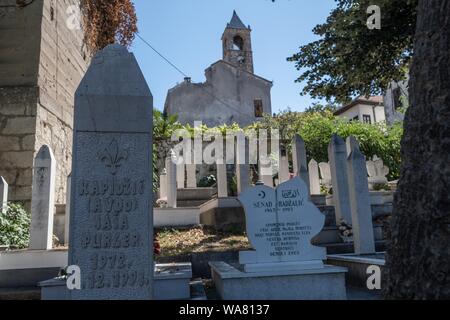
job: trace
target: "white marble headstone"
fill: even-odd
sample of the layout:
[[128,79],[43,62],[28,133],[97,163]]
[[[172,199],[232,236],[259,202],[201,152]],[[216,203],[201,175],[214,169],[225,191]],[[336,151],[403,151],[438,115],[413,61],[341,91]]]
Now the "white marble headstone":
[[36,156],[34,163],[33,183],[32,190],[31,217],[30,240],[29,248],[32,250],[52,250],[53,234],[54,205],[56,170],[56,161],[53,152],[49,146],[43,145]]
[[4,178],[0,176],[0,214],[7,209],[8,195],[8,184]]
[[325,222],[325,217],[309,199],[309,194],[307,186],[299,176],[281,184],[275,189],[263,185],[259,185],[248,189],[239,196],[239,201],[243,204],[246,216],[247,234],[254,251],[240,252],[240,262],[247,272],[269,270],[274,268],[285,269],[302,269],[321,268],[326,255],[325,249],[311,245],[311,239],[321,231]]

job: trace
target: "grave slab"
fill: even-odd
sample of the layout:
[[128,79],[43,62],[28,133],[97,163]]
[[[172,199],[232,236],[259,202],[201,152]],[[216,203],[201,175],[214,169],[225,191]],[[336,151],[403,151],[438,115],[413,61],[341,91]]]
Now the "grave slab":
[[345,278],[346,268],[329,266],[317,269],[310,269],[291,271],[273,269],[272,271],[255,272],[249,273],[244,271],[237,266],[222,262],[210,262],[213,281],[220,296],[224,300],[346,300],[346,295]]

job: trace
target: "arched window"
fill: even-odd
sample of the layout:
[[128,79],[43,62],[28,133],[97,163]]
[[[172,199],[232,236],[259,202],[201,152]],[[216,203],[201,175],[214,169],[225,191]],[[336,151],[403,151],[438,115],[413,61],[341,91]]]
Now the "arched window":
[[242,38],[238,35],[233,38],[233,49],[236,50],[242,51],[244,47],[244,42]]

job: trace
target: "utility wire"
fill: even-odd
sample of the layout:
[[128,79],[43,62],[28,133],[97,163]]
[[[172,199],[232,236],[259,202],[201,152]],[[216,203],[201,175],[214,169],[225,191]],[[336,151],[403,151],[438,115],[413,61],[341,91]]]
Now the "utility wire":
[[136,35],[150,48],[156,53],[169,64],[181,74],[185,77],[189,77],[175,65],[167,58],[163,55],[157,50],[138,33]]
[[[162,54],[147,41],[138,33],[136,33],[137,37],[140,39],[150,48],[176,70],[185,77],[189,79],[189,76],[178,68],[178,67]],[[253,120],[255,118],[251,116],[240,111],[239,109],[232,106],[216,96],[214,93],[208,91],[207,88],[202,87],[207,94],[208,94],[224,105],[238,113]]]

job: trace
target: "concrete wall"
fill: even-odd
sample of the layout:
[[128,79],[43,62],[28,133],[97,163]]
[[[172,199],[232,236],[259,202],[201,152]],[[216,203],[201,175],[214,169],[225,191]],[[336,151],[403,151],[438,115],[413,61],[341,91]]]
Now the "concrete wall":
[[67,9],[70,5],[78,5],[78,0],[37,0],[25,8],[11,8],[0,13],[4,15],[0,20],[0,25],[4,50],[0,50],[1,71],[0,76],[0,175],[4,175],[10,186],[10,199],[25,202],[28,207],[31,199],[32,168],[34,156],[43,144],[52,146],[57,162],[56,203],[65,203],[66,178],[71,170],[71,157],[74,93],[87,68],[89,56],[83,45],[83,30],[69,30],[66,24],[68,18]]
[[191,83],[186,81],[169,90],[165,105],[165,110],[170,114],[178,114],[180,123],[193,125],[195,121],[201,121],[209,126],[215,126],[224,124],[231,124],[235,122],[243,126],[250,124],[259,119],[255,117],[254,100],[259,99],[263,101],[263,108],[265,113],[271,114],[272,110],[271,103],[271,92],[272,82],[266,80],[248,72],[240,70],[228,63],[221,60],[214,64],[205,71],[206,79],[206,83]]

